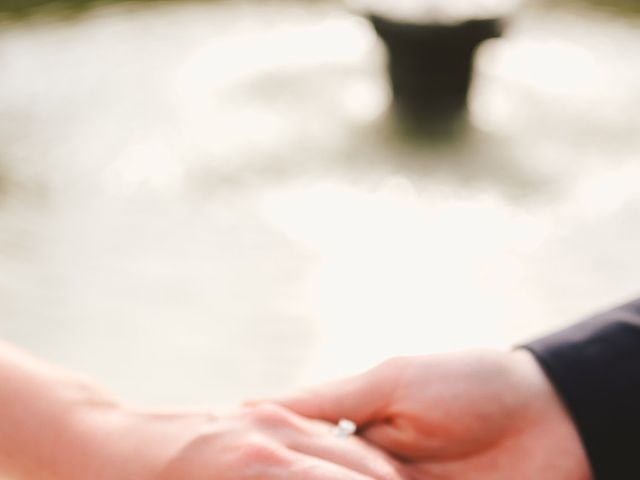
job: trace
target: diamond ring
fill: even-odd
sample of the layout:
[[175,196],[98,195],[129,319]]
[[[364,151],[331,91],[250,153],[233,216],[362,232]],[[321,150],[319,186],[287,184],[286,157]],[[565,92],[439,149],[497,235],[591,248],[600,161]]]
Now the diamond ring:
[[347,438],[355,434],[357,430],[357,425],[353,421],[346,419],[341,419],[333,429],[333,435],[340,438]]

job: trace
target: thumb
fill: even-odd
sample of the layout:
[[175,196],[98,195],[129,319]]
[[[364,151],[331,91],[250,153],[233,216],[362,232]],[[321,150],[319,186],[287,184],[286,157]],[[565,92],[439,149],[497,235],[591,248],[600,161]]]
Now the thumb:
[[394,389],[393,378],[388,377],[379,367],[366,373],[336,381],[320,386],[310,388],[288,397],[272,401],[303,416],[335,423],[341,419],[346,418],[353,421],[361,427],[374,421],[383,419],[387,415],[386,408],[390,403],[391,395]]
[[379,448],[393,455],[402,460],[409,461],[418,461],[425,458],[425,455],[430,453],[423,448],[424,441],[418,439],[411,429],[407,430],[402,428],[402,425],[395,422],[381,422],[372,425],[364,430],[361,434],[362,438]]

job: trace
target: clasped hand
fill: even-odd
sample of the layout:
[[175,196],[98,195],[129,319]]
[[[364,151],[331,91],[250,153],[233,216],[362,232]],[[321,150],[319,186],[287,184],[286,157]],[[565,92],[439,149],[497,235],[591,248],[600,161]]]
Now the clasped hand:
[[[118,407],[113,414],[85,415],[84,427],[102,434],[78,447],[87,453],[73,466],[83,473],[68,471],[64,478],[91,478],[95,480],[298,480],[438,480],[461,479],[488,480],[590,480],[589,465],[572,421],[535,359],[525,351],[505,352],[476,351],[455,354],[393,359],[366,373],[307,391],[289,398],[251,404],[225,416],[217,417],[205,412],[166,414],[124,412]],[[331,433],[332,427],[342,418],[352,419],[360,426],[358,435],[342,438]]]

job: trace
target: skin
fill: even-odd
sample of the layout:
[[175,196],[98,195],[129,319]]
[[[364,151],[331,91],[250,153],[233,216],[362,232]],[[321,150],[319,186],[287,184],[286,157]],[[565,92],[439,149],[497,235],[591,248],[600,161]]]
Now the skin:
[[404,461],[403,473],[406,479],[445,480],[472,478],[476,480],[537,480],[544,478],[559,480],[590,480],[592,476],[587,457],[573,422],[562,402],[533,356],[524,349],[515,352],[478,351],[391,360],[364,374],[313,389],[280,401],[281,405],[307,417],[334,422],[341,418],[348,418],[361,425],[360,436]]
[[48,365],[0,342],[0,477],[21,480],[195,480],[400,480],[405,477],[400,463],[356,437],[345,439],[332,435],[330,423],[303,418],[279,406],[266,404],[238,409],[223,415],[216,415],[208,411],[156,412],[131,408],[113,398],[89,380]]

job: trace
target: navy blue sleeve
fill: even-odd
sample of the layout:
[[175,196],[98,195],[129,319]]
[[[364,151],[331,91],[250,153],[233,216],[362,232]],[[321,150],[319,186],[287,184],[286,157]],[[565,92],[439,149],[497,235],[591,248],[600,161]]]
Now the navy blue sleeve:
[[615,309],[595,316],[582,323],[531,343],[525,346],[534,354],[570,410],[588,454],[597,480],[640,480],[640,299]]

